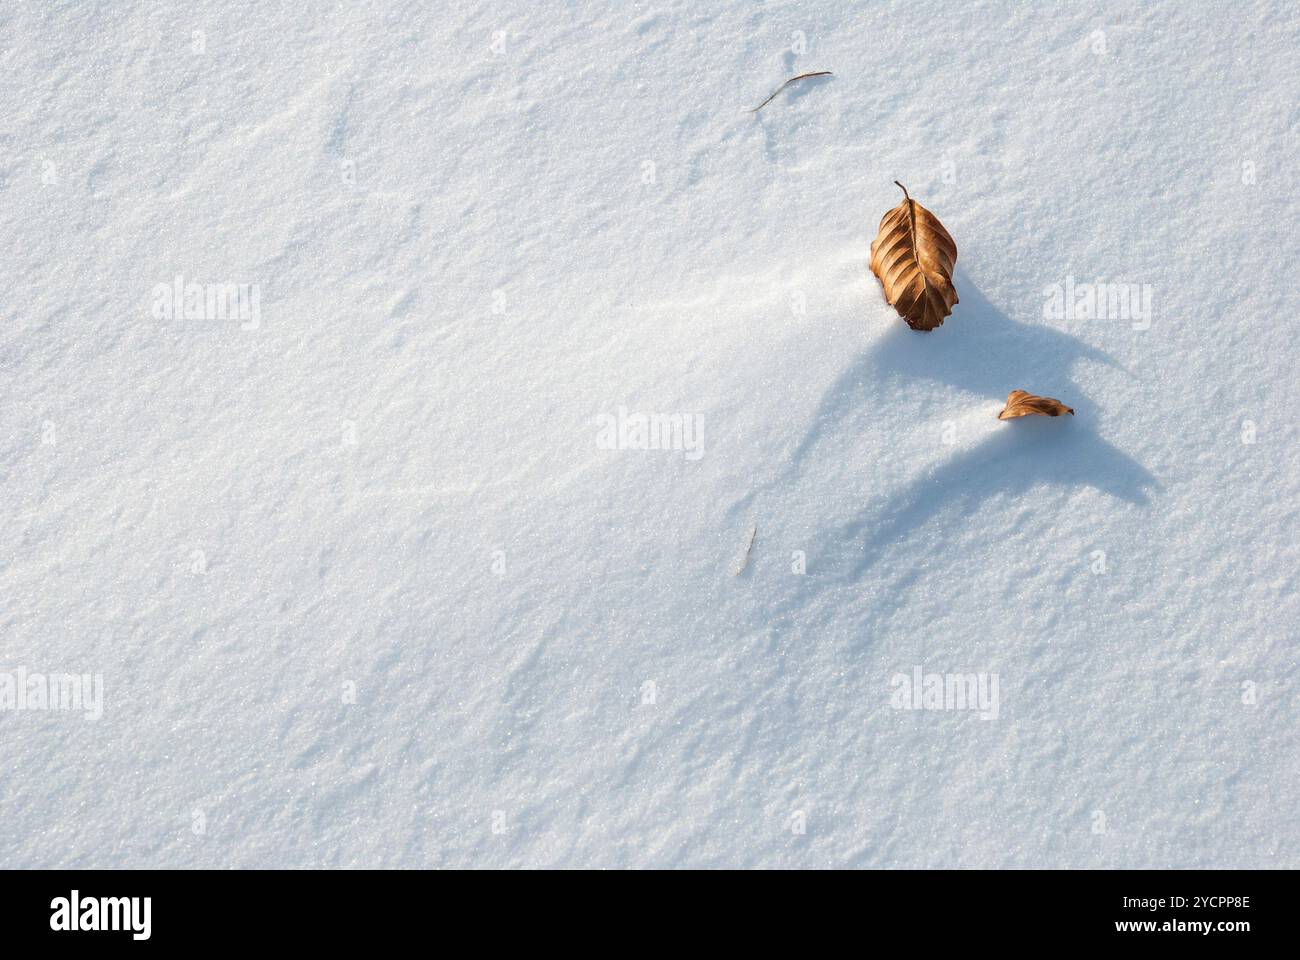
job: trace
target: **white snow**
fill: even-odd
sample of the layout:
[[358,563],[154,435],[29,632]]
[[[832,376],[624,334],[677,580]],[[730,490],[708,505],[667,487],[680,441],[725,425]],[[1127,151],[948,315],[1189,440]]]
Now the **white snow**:
[[[0,675],[102,675],[102,718],[55,709],[0,709],[0,865],[15,867],[556,866],[1297,867],[1300,496],[1297,260],[1300,12],[1293,3],[523,3],[30,2],[0,8],[0,303]],[[901,199],[897,178],[957,239],[959,307],[935,333],[909,332],[865,265],[879,218]],[[1045,289],[1065,280],[1150,285],[1152,321],[1044,317]],[[923,673],[998,675],[998,710],[899,710],[895,677]],[[188,283],[257,285],[256,320],[158,318],[155,301],[178,275]],[[604,448],[599,432],[621,412],[699,418],[703,452]],[[1012,388],[1060,397],[1078,416],[1006,423],[994,419]],[[757,114],[749,112],[790,75],[834,70],[788,88]]]

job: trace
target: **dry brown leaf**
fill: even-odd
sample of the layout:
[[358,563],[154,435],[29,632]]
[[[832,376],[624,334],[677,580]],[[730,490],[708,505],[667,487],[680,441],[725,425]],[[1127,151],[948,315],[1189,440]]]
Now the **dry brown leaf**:
[[871,269],[881,281],[886,299],[913,330],[929,331],[942,324],[959,300],[952,282],[952,273],[957,257],[956,244],[936,216],[910,197],[905,187],[894,181],[904,191],[905,200],[882,217],[877,237],[871,245]]
[[1007,420],[1029,415],[1056,417],[1066,413],[1074,415],[1074,410],[1053,398],[1034,395],[1022,390],[1014,390],[1009,395],[1004,409],[998,416],[998,420]]

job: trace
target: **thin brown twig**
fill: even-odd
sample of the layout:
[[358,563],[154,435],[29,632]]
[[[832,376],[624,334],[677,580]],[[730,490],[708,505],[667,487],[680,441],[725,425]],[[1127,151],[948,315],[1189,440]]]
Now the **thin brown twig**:
[[749,558],[756,538],[757,526],[755,523],[752,527],[750,537],[747,544],[746,549],[739,566],[735,573],[736,576],[740,576],[748,566]]
[[794,82],[808,78],[820,76],[829,76],[833,75],[831,71],[817,71],[798,75],[786,81],[763,102],[757,107],[750,112],[757,112],[773,100],[781,91]]

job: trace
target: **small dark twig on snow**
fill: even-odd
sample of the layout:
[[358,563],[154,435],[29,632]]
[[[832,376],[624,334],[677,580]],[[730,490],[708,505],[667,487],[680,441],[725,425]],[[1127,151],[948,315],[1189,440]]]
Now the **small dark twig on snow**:
[[757,112],[770,102],[783,90],[788,86],[797,81],[813,77],[833,75],[831,71],[819,71],[801,74],[786,81],[761,104],[750,112]]

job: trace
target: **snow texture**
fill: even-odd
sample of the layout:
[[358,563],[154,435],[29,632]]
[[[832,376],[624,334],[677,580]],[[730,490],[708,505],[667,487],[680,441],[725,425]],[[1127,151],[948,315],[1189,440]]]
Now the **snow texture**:
[[[103,713],[0,699],[0,864],[9,867],[1300,867],[1298,300],[1300,9],[1293,3],[749,3],[169,3],[14,0],[0,8],[0,303],[0,676],[100,675]],[[956,238],[958,307],[939,331],[914,334],[886,304],[866,260],[880,217],[901,199],[897,178]],[[997,703],[908,710],[913,672],[997,677]],[[1120,282],[1150,294],[1149,321],[1051,309],[1067,278],[1073,293]],[[1016,387],[1062,399],[1078,416],[998,422],[1005,395]],[[677,416],[679,449],[638,449],[637,414]],[[208,292],[243,284],[245,315],[221,317]],[[835,71],[789,86],[757,114],[750,111],[791,75]]]

